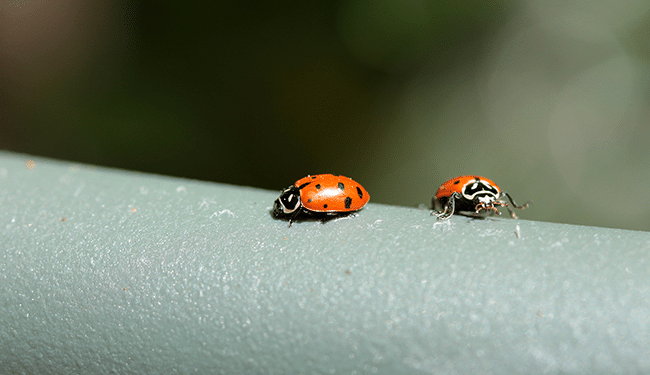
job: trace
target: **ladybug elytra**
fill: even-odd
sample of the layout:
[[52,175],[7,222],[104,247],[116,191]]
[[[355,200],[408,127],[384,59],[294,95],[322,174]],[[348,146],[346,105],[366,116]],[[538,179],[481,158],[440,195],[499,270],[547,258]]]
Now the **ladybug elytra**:
[[[511,207],[518,209],[523,209],[529,206],[530,201],[521,206],[517,205],[508,193],[503,191],[491,180],[480,176],[468,175],[453,178],[447,181],[440,186],[432,200],[433,209],[439,212],[431,212],[441,220],[446,220],[455,213],[475,217],[479,217],[488,216],[494,214],[501,215],[497,208],[499,206],[506,207],[513,218],[518,218]],[[510,204],[504,199],[507,198]]]
[[276,218],[289,218],[289,227],[295,218],[303,214],[323,220],[348,214],[362,209],[369,202],[369,194],[359,183],[347,177],[330,174],[320,174],[318,175],[311,175],[298,180],[294,184],[283,190],[274,203],[273,214]]

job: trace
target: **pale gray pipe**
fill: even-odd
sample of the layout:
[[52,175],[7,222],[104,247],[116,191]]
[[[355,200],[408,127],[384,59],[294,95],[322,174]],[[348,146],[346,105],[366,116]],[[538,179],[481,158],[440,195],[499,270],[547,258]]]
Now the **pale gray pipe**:
[[275,221],[269,214],[276,192],[97,168],[2,152],[0,156],[0,373],[31,374],[113,373],[330,374],[557,374],[649,374],[650,370],[650,233],[515,220],[504,218],[480,220],[457,217],[441,224],[425,210],[372,204],[353,217],[325,223]]

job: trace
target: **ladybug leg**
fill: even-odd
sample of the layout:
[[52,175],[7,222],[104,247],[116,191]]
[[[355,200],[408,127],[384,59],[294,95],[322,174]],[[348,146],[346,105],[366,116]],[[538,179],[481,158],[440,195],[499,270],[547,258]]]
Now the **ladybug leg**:
[[325,224],[330,221],[333,220],[334,220],[338,217],[334,216],[330,216],[332,217],[324,217],[321,219],[320,220],[321,224]]
[[529,201],[528,201],[522,205],[521,206],[516,204],[516,203],[507,192],[502,192],[501,194],[501,198],[506,197],[507,197],[510,203],[510,205],[504,202],[500,202],[501,204],[507,208],[512,218],[516,219],[518,218],[514,211],[509,207],[511,206],[517,209],[523,209],[529,207],[529,205],[533,202]]
[[289,228],[291,227],[294,220],[299,216],[301,209],[297,209],[289,218]]
[[455,210],[455,200],[459,198],[460,198],[460,194],[456,192],[453,192],[445,205],[443,212],[434,213],[432,212],[438,219],[439,220],[446,220],[450,218],[453,214]]
[[475,214],[479,214],[481,210],[485,210],[486,211],[490,210],[494,211],[496,215],[501,215],[501,212],[493,205],[502,205],[498,202],[493,202],[486,204],[485,202],[481,202],[475,206]]

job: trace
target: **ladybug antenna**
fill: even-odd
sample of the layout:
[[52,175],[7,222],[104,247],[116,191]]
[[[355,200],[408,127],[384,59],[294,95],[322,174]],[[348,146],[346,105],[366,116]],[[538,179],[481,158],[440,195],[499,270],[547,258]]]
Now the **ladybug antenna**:
[[508,198],[510,205],[505,205],[508,210],[510,214],[514,219],[518,218],[514,211],[509,207],[511,206],[517,209],[523,209],[529,207],[530,204],[532,204],[532,201],[528,201],[522,205],[517,205],[517,204],[507,192],[503,192],[502,191],[501,195],[502,199],[504,196]]
[[[446,220],[450,218],[453,214],[455,210],[455,199],[459,198],[461,197],[459,193],[457,192],[453,192],[446,203],[443,212],[435,213],[435,215],[438,219],[439,220]],[[432,214],[434,214],[433,211]]]

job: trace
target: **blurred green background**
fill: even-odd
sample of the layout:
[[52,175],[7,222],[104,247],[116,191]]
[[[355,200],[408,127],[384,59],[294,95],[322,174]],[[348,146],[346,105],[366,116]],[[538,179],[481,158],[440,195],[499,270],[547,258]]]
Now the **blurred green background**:
[[428,205],[439,184],[461,174],[480,174],[492,179],[521,203],[531,198],[535,204],[519,216],[526,219],[642,230],[650,230],[650,0],[530,1],[521,0],[477,1],[375,0],[270,2],[86,1],[0,1],[0,149],[105,166],[278,190],[307,174],[336,173],[354,178],[368,188],[373,202],[409,206]]

